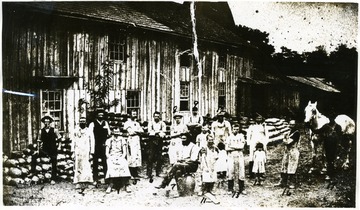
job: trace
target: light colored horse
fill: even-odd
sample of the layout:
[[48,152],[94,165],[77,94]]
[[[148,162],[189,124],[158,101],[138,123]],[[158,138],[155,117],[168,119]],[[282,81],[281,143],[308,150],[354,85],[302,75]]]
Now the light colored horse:
[[[315,160],[316,162],[317,149],[322,143],[320,140],[318,135],[316,134],[322,127],[330,122],[330,119],[324,115],[321,114],[317,109],[317,102],[312,103],[309,101],[305,109],[305,117],[304,122],[309,124],[309,128],[310,142],[313,161],[312,166],[309,172],[310,173],[314,170]],[[349,166],[349,156],[351,149],[352,142],[354,138],[355,134],[355,123],[349,116],[342,114],[337,116],[334,120],[336,124],[340,125],[342,133],[342,141],[345,137],[349,142],[349,147],[346,152],[346,158],[344,164],[341,166],[346,170]],[[325,157],[324,152],[321,156]],[[325,169],[322,170],[325,171]]]

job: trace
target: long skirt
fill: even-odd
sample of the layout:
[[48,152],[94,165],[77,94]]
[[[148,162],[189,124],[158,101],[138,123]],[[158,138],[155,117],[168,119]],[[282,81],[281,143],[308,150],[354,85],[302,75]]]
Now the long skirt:
[[107,170],[106,177],[105,177],[106,179],[110,178],[125,177],[131,177],[131,176],[128,163],[126,159],[118,156],[118,155],[114,154],[116,155],[110,155],[110,156],[107,160],[108,169]]

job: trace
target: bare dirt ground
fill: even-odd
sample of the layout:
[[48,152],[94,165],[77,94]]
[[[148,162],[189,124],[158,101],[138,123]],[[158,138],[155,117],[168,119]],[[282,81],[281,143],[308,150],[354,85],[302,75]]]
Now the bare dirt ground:
[[83,195],[78,193],[75,189],[75,185],[70,182],[61,182],[51,185],[47,183],[35,185],[14,187],[15,186],[3,186],[3,201],[5,206],[113,206],[148,207],[182,207],[186,208],[209,207],[239,207],[247,209],[253,208],[264,207],[276,208],[283,207],[355,207],[355,185],[356,181],[355,166],[346,172],[338,168],[336,180],[338,180],[338,184],[332,189],[327,189],[328,183],[324,179],[325,175],[307,173],[310,167],[310,155],[308,143],[303,134],[302,136],[300,147],[301,156],[297,176],[297,184],[296,189],[292,190],[290,195],[282,195],[284,189],[273,187],[273,184],[278,182],[280,177],[279,171],[282,155],[282,144],[273,145],[268,147],[269,154],[268,158],[266,176],[262,186],[254,186],[251,179],[246,180],[245,185],[248,195],[242,195],[238,198],[234,198],[226,194],[226,184],[215,189],[216,196],[220,201],[219,206],[209,202],[201,204],[200,202],[202,198],[196,195],[183,197],[174,197],[174,190],[170,191],[170,196],[166,198],[164,189],[159,190],[154,187],[161,182],[161,177],[155,177],[154,182],[150,184],[148,179],[142,179],[135,185],[131,185],[132,191],[130,194],[122,191],[118,194],[115,190],[108,194],[105,193],[106,185],[100,185],[99,188],[90,187],[84,191]]

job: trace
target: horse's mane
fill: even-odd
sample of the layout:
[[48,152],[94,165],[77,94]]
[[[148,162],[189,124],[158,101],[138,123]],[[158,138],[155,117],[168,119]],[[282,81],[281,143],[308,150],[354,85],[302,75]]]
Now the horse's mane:
[[317,120],[318,118],[317,124],[317,128],[315,129],[319,129],[322,128],[322,127],[330,122],[329,118],[324,115],[317,110]]

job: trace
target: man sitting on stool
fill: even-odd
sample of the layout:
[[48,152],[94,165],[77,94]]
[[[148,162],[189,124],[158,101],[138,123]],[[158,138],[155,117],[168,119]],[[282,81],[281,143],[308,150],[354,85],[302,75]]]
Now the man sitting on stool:
[[183,146],[182,149],[182,155],[180,159],[172,166],[167,174],[159,186],[156,186],[157,189],[164,188],[168,185],[169,185],[170,181],[174,178],[177,180],[180,177],[185,174],[192,173],[196,172],[199,162],[198,158],[199,154],[200,148],[192,142],[189,139],[186,135],[182,135],[181,137]]

